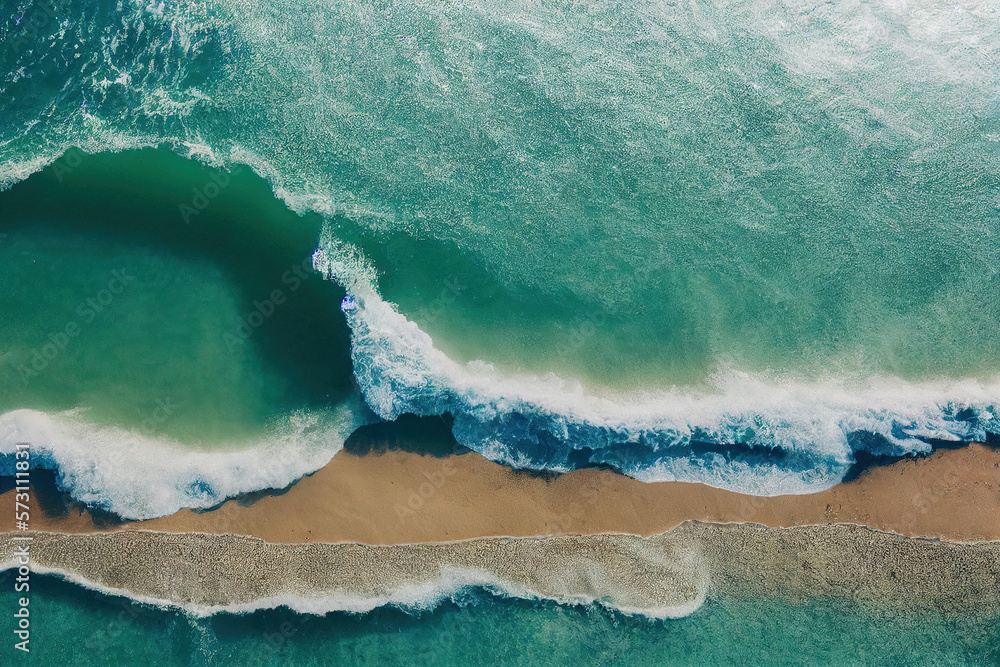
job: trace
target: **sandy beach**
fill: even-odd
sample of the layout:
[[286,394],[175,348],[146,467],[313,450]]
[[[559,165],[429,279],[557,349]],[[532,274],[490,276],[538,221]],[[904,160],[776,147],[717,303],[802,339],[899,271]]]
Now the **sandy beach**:
[[[581,470],[550,478],[515,471],[472,453],[442,457],[395,451],[357,455],[342,450],[327,466],[281,493],[231,500],[208,512],[182,511],[168,517],[128,523],[97,521],[79,504],[33,509],[31,526],[35,530],[71,533],[101,532],[126,528],[173,532],[228,533],[258,537],[269,542],[353,542],[384,545],[506,536],[519,537],[570,534],[622,533],[646,536],[662,534],[689,520],[718,523],[751,522],[775,528],[834,523],[857,524],[902,535],[960,541],[1000,540],[1000,450],[976,444],[961,449],[941,450],[928,457],[867,470],[856,479],[816,494],[765,498],[747,496],[692,483],[643,483],[607,470]],[[0,530],[13,530],[11,515],[0,526]],[[13,490],[1,500],[13,506]]]

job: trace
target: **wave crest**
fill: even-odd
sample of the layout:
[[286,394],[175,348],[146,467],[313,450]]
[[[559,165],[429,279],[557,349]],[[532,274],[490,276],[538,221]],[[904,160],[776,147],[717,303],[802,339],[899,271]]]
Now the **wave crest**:
[[56,470],[58,484],[78,500],[128,519],[142,520],[172,514],[183,508],[206,509],[240,494],[271,488],[282,488],[324,466],[341,449],[348,435],[364,422],[362,405],[356,398],[329,410],[292,413],[277,421],[268,434],[251,443],[211,449],[198,449],[161,438],[114,427],[101,427],[81,419],[79,411],[52,414],[31,410],[17,410],[0,415],[0,475],[13,475],[16,443],[30,442],[32,467]]
[[352,331],[352,354],[357,380],[368,405],[383,419],[392,420],[407,412],[422,416],[452,414],[456,439],[492,460],[516,467],[560,472],[586,466],[608,466],[640,480],[699,482],[738,492],[759,495],[811,493],[833,486],[845,477],[861,453],[878,458],[928,454],[939,444],[983,441],[999,432],[1000,383],[974,381],[910,383],[894,378],[878,378],[859,385],[842,380],[779,383],[737,372],[719,372],[710,390],[670,390],[636,396],[601,396],[587,393],[579,383],[550,375],[526,378],[506,377],[481,360],[461,366],[435,347],[430,337],[379,295],[369,266],[354,252],[327,234],[313,261],[316,268],[349,288],[357,305],[345,313]]

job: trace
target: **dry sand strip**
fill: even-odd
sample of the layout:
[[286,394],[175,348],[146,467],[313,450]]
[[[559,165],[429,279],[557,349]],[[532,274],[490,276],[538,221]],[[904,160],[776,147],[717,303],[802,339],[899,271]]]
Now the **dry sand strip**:
[[[690,614],[710,595],[722,593],[741,596],[779,595],[792,600],[818,596],[906,608],[930,608],[949,612],[996,613],[1000,605],[1000,542],[964,544],[905,537],[858,526],[840,524],[779,529],[752,524],[710,524],[688,521],[673,530],[650,538],[616,534],[522,538],[484,538],[455,542],[378,546],[355,544],[275,544],[244,536],[124,530],[101,534],[32,533],[32,570],[58,573],[90,587],[205,615],[224,610],[236,612],[285,605],[302,612],[321,613],[338,610],[363,612],[388,603],[421,608],[468,585],[486,586],[517,597],[554,599],[565,603],[599,602],[628,612],[660,617]],[[11,564],[14,544],[7,532],[1,541],[0,563]]]
[[[283,494],[266,496],[249,505],[246,499],[229,501],[210,512],[182,511],[168,517],[119,525],[96,525],[86,510],[74,505],[57,515],[46,515],[37,504],[32,508],[31,527],[38,530],[75,533],[134,528],[171,532],[232,533],[259,537],[269,542],[354,542],[372,544],[435,542],[499,536],[525,537],[558,534],[628,533],[647,537],[665,532],[690,519],[707,522],[753,522],[775,527],[849,522],[904,535],[966,541],[1000,540],[1000,450],[976,444],[961,449],[941,450],[928,457],[868,470],[856,480],[816,494],[764,498],[742,495],[694,483],[643,483],[607,470],[579,470],[550,479],[517,472],[472,453],[442,458],[396,451],[360,456],[340,451],[325,468],[299,481]],[[0,530],[13,530],[13,511],[0,513]],[[13,491],[0,496],[0,507],[14,507]]]

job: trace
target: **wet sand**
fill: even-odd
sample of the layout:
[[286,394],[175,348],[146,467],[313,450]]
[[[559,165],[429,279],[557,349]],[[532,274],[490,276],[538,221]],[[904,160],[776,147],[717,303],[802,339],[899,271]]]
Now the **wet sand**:
[[[506,536],[519,537],[567,534],[621,533],[648,536],[664,533],[689,520],[718,523],[751,522],[775,528],[834,523],[857,524],[902,535],[964,541],[1000,540],[1000,450],[976,444],[961,449],[941,450],[924,459],[908,460],[866,471],[857,479],[816,494],[765,498],[746,496],[694,483],[643,483],[607,470],[581,470],[550,478],[513,471],[473,453],[442,457],[394,451],[356,455],[342,450],[327,466],[282,493],[228,501],[212,511],[198,513],[185,510],[169,517],[123,524],[98,521],[77,504],[47,515],[34,506],[30,526],[35,530],[72,533],[99,532],[128,528],[172,532],[228,533],[258,537],[269,542],[353,542],[382,545]],[[5,513],[0,530],[13,530],[13,512]],[[0,496],[0,506],[14,506],[13,491]]]
[[[245,536],[124,530],[101,534],[18,533],[31,538],[32,569],[38,573],[55,572],[82,585],[156,604],[178,606],[201,616],[221,611],[240,612],[285,605],[299,612],[366,611],[385,605],[426,608],[472,585],[520,598],[542,598],[567,603],[600,603],[625,611],[659,618],[686,615],[698,609],[706,598],[721,594],[744,597],[779,596],[791,601],[819,596],[865,604],[958,613],[996,614],[1000,605],[1000,542],[965,544],[910,538],[847,524],[775,529],[753,524],[711,524],[687,522],[666,533],[646,538],[612,534],[526,538],[480,538],[465,541],[381,546],[358,544],[276,544]],[[16,541],[0,538],[0,567],[13,565]]]

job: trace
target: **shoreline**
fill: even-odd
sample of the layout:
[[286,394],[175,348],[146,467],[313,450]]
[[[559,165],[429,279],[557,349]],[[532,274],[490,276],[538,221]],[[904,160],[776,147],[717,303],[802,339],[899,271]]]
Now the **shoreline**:
[[[775,528],[832,524],[853,524],[900,535],[963,542],[1000,540],[1000,450],[977,443],[958,449],[942,449],[926,457],[868,469],[856,479],[815,494],[767,497],[747,496],[691,482],[641,482],[609,470],[583,469],[548,478],[514,470],[470,452],[440,458],[396,450],[358,455],[341,450],[328,465],[280,492],[263,492],[229,500],[209,511],[183,510],[167,517],[133,522],[106,521],[80,504],[34,503],[30,525],[34,530],[74,534],[132,529],[164,532],[250,535],[272,543],[349,542],[378,545],[448,542],[485,537],[523,537],[622,533],[649,537],[670,531],[689,520],[711,523],[753,523]],[[0,531],[14,530],[12,515],[0,522]],[[0,495],[0,503],[14,504],[13,490]]]
[[[124,596],[141,603],[178,608],[199,617],[225,612],[238,614],[282,606],[299,613],[324,614],[335,611],[365,613],[386,605],[415,610],[430,609],[472,587],[515,598],[548,600],[571,605],[600,604],[623,613],[662,619],[694,614],[711,596],[780,597],[793,604],[808,599],[835,599],[911,610],[926,609],[952,614],[1000,614],[1000,541],[966,544],[907,537],[856,526],[839,524],[778,529],[752,524],[714,524],[689,521],[668,532],[649,537],[617,534],[523,538],[478,538],[465,541],[378,546],[353,543],[277,544],[246,536],[126,530],[100,534],[32,533],[32,570],[39,574],[52,574],[102,594]],[[14,566],[14,542],[6,538],[0,547],[0,570]]]
[[[547,600],[566,605],[600,605],[624,614],[663,619],[691,615],[712,597],[781,598],[793,604],[814,599],[832,599],[879,608],[1000,616],[1000,450],[980,443],[864,470],[857,478],[815,494],[768,497],[749,496],[690,482],[641,482],[610,470],[584,469],[553,476],[517,471],[471,452],[437,456],[394,449],[342,450],[324,467],[285,489],[246,494],[206,511],[185,511],[145,521],[122,521],[90,509],[53,488],[54,474],[35,476],[29,532],[14,532],[13,515],[0,523],[0,570],[15,566],[15,537],[31,535],[31,569],[95,591],[203,617],[284,607],[301,614],[367,613],[384,606],[426,611],[475,589],[522,600]],[[0,495],[13,506],[14,490]]]

